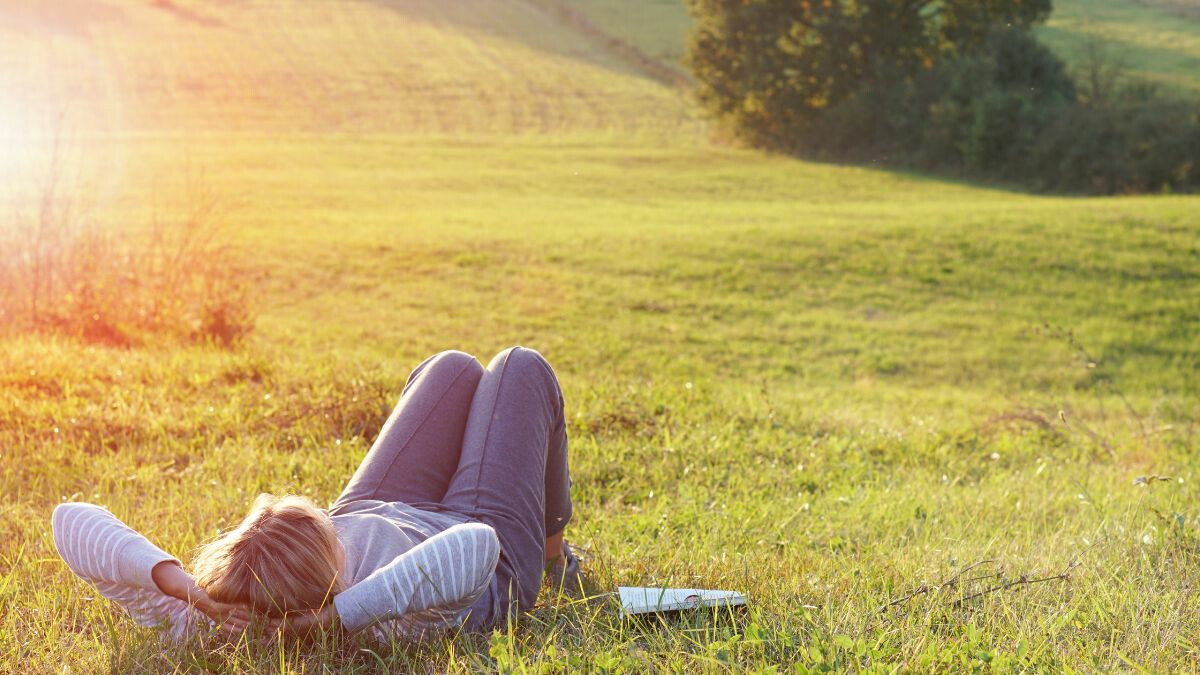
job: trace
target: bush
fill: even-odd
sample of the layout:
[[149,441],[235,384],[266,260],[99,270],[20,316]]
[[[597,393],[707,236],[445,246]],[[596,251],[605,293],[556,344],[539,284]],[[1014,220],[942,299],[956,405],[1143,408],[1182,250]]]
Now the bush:
[[718,120],[729,125],[737,136],[754,143],[790,148],[820,126],[827,110],[840,106],[865,89],[910,78],[944,60],[976,49],[994,24],[1028,27],[1044,21],[1051,9],[1051,0],[941,0],[937,2],[897,2],[893,0],[826,0],[822,2],[787,0],[689,0],[689,7],[696,21],[686,58],[696,78],[698,99]]
[[[1042,191],[1100,194],[1197,190],[1200,186],[1200,113],[1194,104],[1165,97],[1145,84],[1120,85],[1114,75],[1088,79],[1086,93],[1081,96],[1061,61],[1025,31],[1006,28],[993,31],[980,49],[944,63],[909,80],[898,77],[887,78],[888,86],[864,87],[841,104],[826,111],[805,138],[804,148],[815,156],[902,165],[1018,184]],[[1113,73],[1112,65],[1093,64],[1092,73]]]
[[143,232],[106,228],[90,216],[74,185],[64,185],[62,165],[53,161],[37,193],[34,208],[15,211],[8,226],[0,229],[0,331],[53,332],[95,342],[125,346],[141,343],[152,337],[212,341],[228,347],[242,339],[253,327],[245,270],[241,269],[219,220],[220,212],[215,198],[193,183],[177,218],[156,220]]
[[1098,194],[1196,191],[1200,185],[1200,115],[1195,104],[1163,97],[1141,84],[1117,89],[1113,100],[1080,103],[1043,134],[1037,160],[1041,167],[1041,188],[1054,191]]
[[967,173],[1013,179],[1027,175],[1031,157],[1044,130],[1069,109],[1075,98],[1075,88],[1062,62],[1026,31],[1004,28],[993,31],[980,51],[946,63],[931,76],[943,87],[940,96],[930,104],[930,123],[951,146],[943,149],[948,165],[960,164]]
[[[899,165],[1024,186],[1039,191],[1093,193],[1192,191],[1200,188],[1200,108],[1194,102],[1176,101],[1145,85],[1121,85],[1120,68],[1105,56],[1101,44],[1092,44],[1078,86],[1061,61],[1026,29],[1044,17],[1050,3],[952,3],[944,5],[958,14],[938,14],[923,35],[877,40],[889,25],[906,36],[930,17],[905,14],[904,6],[881,1],[800,3],[802,11],[784,0],[692,0],[699,21],[689,58],[698,79],[700,99],[717,118],[731,125],[738,136],[753,144],[819,158]],[[988,23],[1016,6],[1029,13],[1013,23]]]
[[880,78],[884,85],[863,87],[843,103],[825,112],[804,146],[828,155],[979,173],[1009,173],[1021,176],[1042,131],[1070,106],[1076,93],[1061,61],[1024,30],[1006,28],[992,31],[978,48],[908,79],[893,74]]

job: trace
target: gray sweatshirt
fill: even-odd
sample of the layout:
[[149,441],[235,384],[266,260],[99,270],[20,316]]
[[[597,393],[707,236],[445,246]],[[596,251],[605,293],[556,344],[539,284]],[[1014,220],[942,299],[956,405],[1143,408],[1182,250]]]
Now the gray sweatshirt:
[[[351,632],[367,630],[378,640],[419,639],[429,632],[460,625],[468,608],[486,590],[493,579],[501,547],[492,527],[468,521],[459,516],[421,511],[401,503],[363,501],[344,507],[332,519],[346,553],[346,589],[333,598],[342,625]],[[99,506],[83,503],[59,504],[52,516],[53,537],[58,551],[71,570],[123,607],[138,625],[163,628],[172,639],[179,640],[210,627],[212,622],[186,603],[163,594],[151,578],[151,569],[162,561],[178,561]]]

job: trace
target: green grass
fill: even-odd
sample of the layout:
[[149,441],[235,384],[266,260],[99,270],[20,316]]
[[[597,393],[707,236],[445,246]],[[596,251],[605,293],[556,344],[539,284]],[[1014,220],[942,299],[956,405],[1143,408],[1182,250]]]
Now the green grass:
[[635,3],[619,0],[563,0],[568,4],[578,8],[601,28],[626,40],[647,54],[667,63],[679,64],[684,56],[687,38],[692,22],[683,0],[645,0]]
[[1194,95],[1200,91],[1200,13],[1179,10],[1183,4],[1170,0],[1147,0],[1140,2],[1125,0],[1076,0],[1069,2],[1057,0],[1055,14],[1038,33],[1068,63],[1077,64],[1085,58],[1087,40],[1098,40],[1105,46],[1109,57],[1122,66],[1128,76],[1151,82],[1170,90]]
[[[47,337],[11,336],[0,348],[0,671],[338,671],[425,670],[758,670],[831,667],[853,670],[1190,670],[1197,656],[1200,567],[1197,441],[1200,248],[1196,197],[1073,199],[1035,197],[891,172],[816,164],[710,145],[683,96],[633,72],[521,2],[474,3],[490,20],[430,3],[337,3],[346,13],[321,16],[323,3],[188,3],[226,27],[179,19],[148,6],[126,6],[97,33],[120,113],[79,141],[90,162],[119,164],[96,208],[104,222],[137,223],[152,211],[154,186],[193,166],[230,206],[228,221],[256,273],[258,330],[237,350],[166,344],[120,350]],[[335,649],[163,647],[70,575],[48,539],[49,511],[63,498],[99,501],[184,560],[202,540],[238,519],[258,491],[298,492],[329,501],[362,457],[412,366],[435,349],[461,348],[485,358],[515,342],[540,349],[558,369],[567,399],[577,517],[567,537],[591,553],[585,568],[600,593],[626,583],[742,589],[752,600],[745,614],[683,617],[663,625],[622,623],[609,596],[574,602],[549,597],[517,628],[371,656],[352,643]],[[880,606],[990,559],[976,572],[1041,579],[1078,562],[1070,577],[954,601],[1000,580],[994,577],[919,595],[883,613]],[[184,60],[143,61],[163,40],[208,59],[194,76],[221,96],[135,86],[184,67]],[[415,72],[392,64],[394,36],[414,36],[432,56]],[[511,72],[503,83],[475,57],[453,60],[469,35]],[[41,54],[10,29],[0,28],[5,55]],[[91,49],[65,36],[58,67],[70,70],[70,55]],[[269,27],[253,42],[231,27],[254,19]],[[307,90],[322,105],[300,106],[288,88]],[[1172,478],[1137,487],[1133,479],[1153,473]],[[383,88],[388,76],[420,84]]]

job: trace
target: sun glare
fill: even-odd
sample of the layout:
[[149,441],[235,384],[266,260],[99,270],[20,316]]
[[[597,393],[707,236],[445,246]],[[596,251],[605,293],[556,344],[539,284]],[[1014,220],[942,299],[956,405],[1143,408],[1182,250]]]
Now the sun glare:
[[38,166],[52,150],[52,140],[47,132],[45,125],[29,102],[10,97],[0,97],[0,179],[10,185],[24,182],[33,178]]
[[39,196],[51,179],[62,189],[69,189],[75,197],[85,194],[94,203],[104,202],[111,198],[122,181],[124,152],[120,143],[104,143],[116,119],[111,101],[102,99],[90,101],[88,106],[57,104],[37,96],[8,94],[0,87],[0,215],[14,207],[25,207]]

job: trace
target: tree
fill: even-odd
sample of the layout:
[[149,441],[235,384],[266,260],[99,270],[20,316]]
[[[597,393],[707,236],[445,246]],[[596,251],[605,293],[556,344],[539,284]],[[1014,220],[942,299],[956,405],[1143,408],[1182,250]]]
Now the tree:
[[820,112],[845,100],[867,85],[911,79],[918,71],[931,69],[944,59],[971,52],[984,44],[993,26],[1007,24],[1024,28],[1048,18],[1052,0],[687,0],[697,23],[689,46],[688,61],[698,81],[698,98],[717,118],[730,124],[735,132],[753,143],[788,148],[800,143]]

